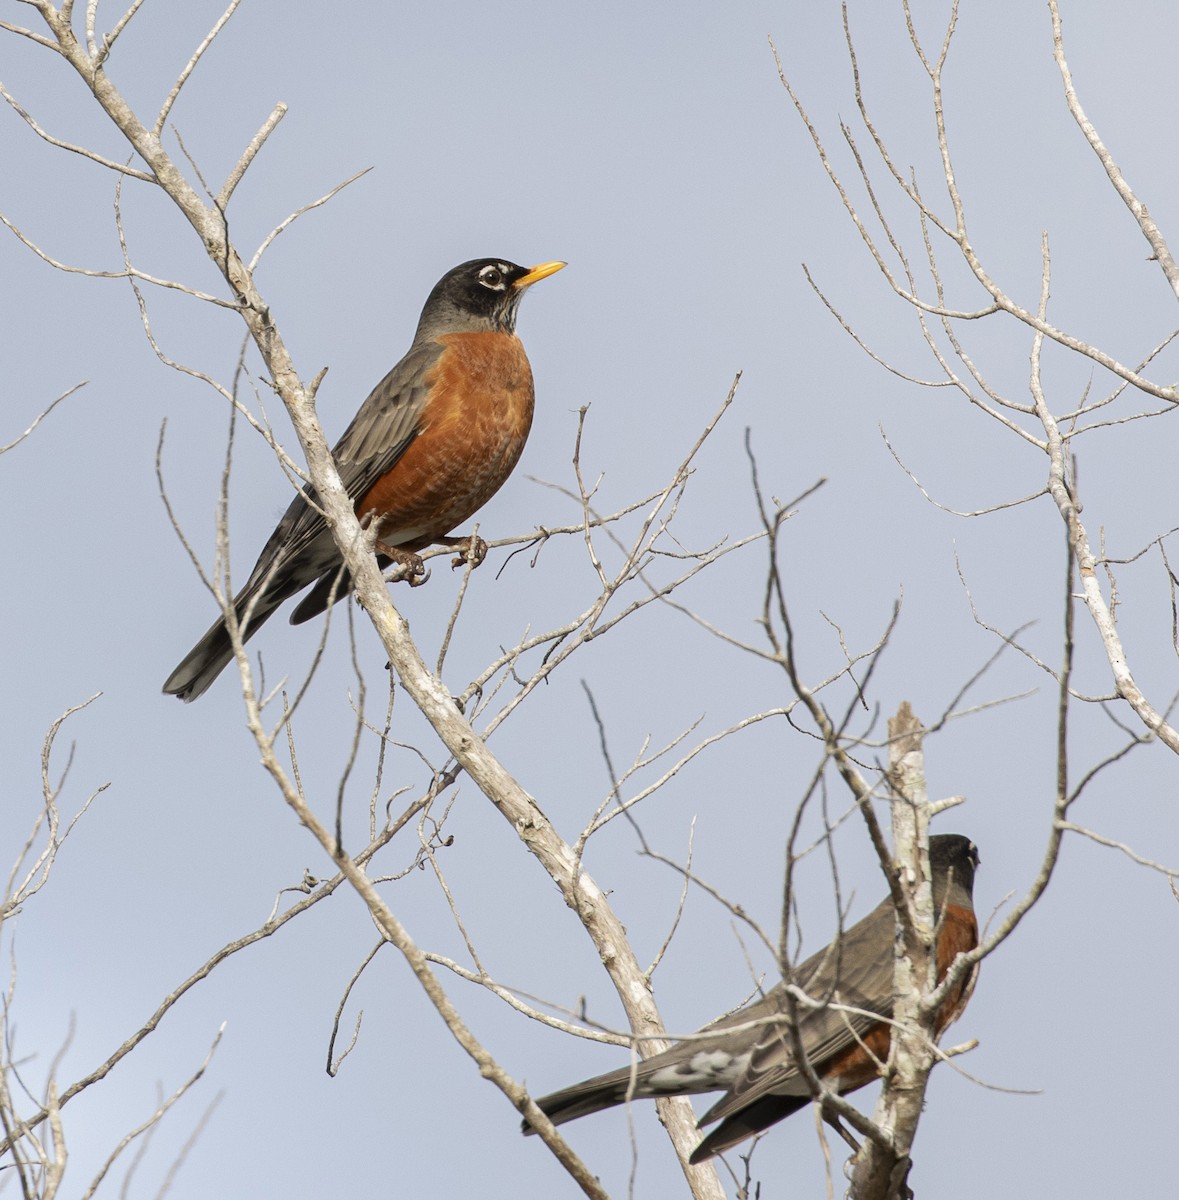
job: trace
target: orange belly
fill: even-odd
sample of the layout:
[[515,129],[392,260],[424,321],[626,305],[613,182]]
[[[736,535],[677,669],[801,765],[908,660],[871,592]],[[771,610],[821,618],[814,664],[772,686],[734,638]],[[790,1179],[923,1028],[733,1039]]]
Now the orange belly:
[[[978,931],[977,918],[972,910],[958,905],[947,904],[941,916],[942,927],[937,946],[937,979],[942,979],[957,956],[975,949],[978,944]],[[960,1017],[972,995],[978,972],[977,964],[951,990],[939,1011],[935,1028],[935,1037],[939,1035]]]
[[378,536],[389,545],[418,551],[446,535],[480,509],[502,486],[520,457],[530,429],[535,404],[531,369],[519,338],[501,333],[463,333],[440,336],[437,340],[448,347],[426,379],[431,397],[422,415],[419,433],[398,462],[358,502],[355,513],[362,518],[370,514],[378,521]]
[[[831,1058],[819,1067],[819,1073],[841,1094],[853,1091],[873,1081],[879,1074],[878,1064],[886,1062],[890,1051],[891,1026],[879,1024],[870,1028],[858,1043]],[[978,945],[977,920],[972,910],[956,905],[946,905],[941,918],[942,926],[937,944],[936,959],[937,979],[941,980],[959,953],[967,953]],[[935,1039],[960,1016],[970,998],[977,973],[977,967],[954,986],[938,1011],[934,1031]]]

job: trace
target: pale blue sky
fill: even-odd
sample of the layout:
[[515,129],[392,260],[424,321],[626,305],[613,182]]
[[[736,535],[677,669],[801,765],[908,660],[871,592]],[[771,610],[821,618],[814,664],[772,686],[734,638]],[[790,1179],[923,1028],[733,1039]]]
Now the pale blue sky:
[[[1045,462],[955,396],[890,377],[855,348],[805,284],[802,261],[873,345],[916,376],[933,373],[912,321],[865,255],[777,78],[767,33],[839,163],[838,120],[856,115],[835,3],[394,5],[341,8],[247,0],[188,85],[171,121],[215,187],[277,100],[291,108],[232,202],[231,233],[247,252],[283,217],[363,167],[372,173],[281,236],[257,276],[304,379],[329,366],[318,409],[332,438],[407,346],[426,292],[447,268],[476,255],[571,264],[528,294],[519,323],[537,377],[538,417],[521,468],[478,519],[487,537],[573,520],[576,507],[528,476],[569,485],[577,408],[591,405],[582,458],[607,510],[661,486],[742,370],[738,400],[703,453],[680,518],[680,536],[699,546],[755,527],[742,438],[750,426],[765,489],[785,499],[827,476],[782,537],[806,676],[817,681],[839,667],[835,621],[855,650],[873,644],[902,588],[905,607],[870,694],[887,715],[904,698],[931,720],[998,645],[973,623],[957,562],[985,619],[1058,662],[1064,541],[1049,502],[968,521],[932,508],[891,459],[880,430],[940,502],[974,510],[1036,490]],[[75,1019],[60,1082],[92,1069],[209,953],[264,921],[278,889],[331,869],[260,772],[231,676],[191,707],[160,696],[160,683],[214,614],[156,496],[153,454],[165,418],[167,489],[198,552],[211,554],[227,412],[211,390],[163,368],[147,346],[128,285],[55,273],[6,234],[0,239],[3,443],[67,386],[90,381],[0,464],[5,523],[2,853],[12,859],[36,809],[43,730],[66,707],[103,692],[65,731],[78,744],[66,802],[110,781],[16,929],[15,1046],[36,1086]],[[389,948],[352,997],[366,1015],[358,1047],[334,1081],[322,1071],[332,1016],[345,983],[376,937],[361,907],[343,892],[213,974],[124,1066],[65,1110],[73,1195],[123,1133],[194,1069],[223,1020],[227,1033],[207,1076],[161,1128],[129,1194],[151,1197],[205,1102],[226,1093],[168,1195],[557,1196],[575,1189],[497,1091],[482,1082]],[[1174,1131],[1169,997],[1176,986],[1176,907],[1165,882],[1112,852],[1071,840],[1048,898],[984,970],[973,1004],[949,1038],[981,1040],[964,1069],[1015,1096],[937,1070],[915,1154],[918,1195],[975,1198],[1163,1194],[1174,1174],[1158,1147]],[[947,117],[976,247],[1017,300],[1035,306],[1041,230],[1052,238],[1054,321],[1134,363],[1175,325],[1174,296],[1065,110],[1045,5],[964,3],[947,77]],[[493,748],[570,839],[609,790],[581,681],[593,688],[619,764],[701,720],[699,737],[789,699],[780,672],[722,645],[671,611],[652,608],[585,651],[495,734]],[[975,703],[1038,689],[1029,698],[955,722],[927,745],[930,791],[970,799],[937,824],[980,845],[979,912],[1026,888],[1042,852],[1054,787],[1055,691],[1050,678],[1010,652],[970,696]],[[682,859],[695,817],[695,870],[776,929],[784,833],[816,761],[814,743],[770,721],[701,757],[642,808],[643,828],[661,852]],[[477,790],[462,782],[442,863],[488,969],[506,983],[618,1026],[622,1016],[581,927]],[[1173,70],[1179,15],[1168,3],[1065,3],[1067,49],[1082,102],[1160,224],[1179,238]],[[59,261],[117,269],[110,176],[40,142],[5,108],[0,210]],[[566,617],[593,595],[584,550],[573,540],[499,572],[503,552],[479,570],[446,674],[456,693],[501,644]],[[1175,524],[1173,420],[1116,429],[1077,447],[1086,515],[1122,558]],[[927,88],[896,5],[851,5],[869,103],[900,164],[938,191]],[[695,893],[656,984],[668,1027],[688,1032],[749,994],[749,969],[725,912]],[[1179,861],[1174,756],[1150,746],[1098,778],[1074,818],[1157,859]],[[538,1094],[621,1063],[625,1052],[563,1038],[448,975],[443,981],[493,1053]],[[134,105],[152,113],[220,8],[202,2],[145,5],[107,67]],[[665,938],[680,888],[618,821],[592,843],[586,859],[647,961]],[[43,50],[3,38],[0,79],[52,134],[126,157],[76,78]],[[340,620],[298,722],[304,783],[329,815],[352,734],[347,648]],[[1176,687],[1166,578],[1156,553],[1121,571],[1123,629],[1141,682],[1163,706]],[[162,197],[129,183],[123,205],[133,255],[141,269],[221,292],[195,235]],[[243,330],[234,316],[161,290],[148,293],[154,331],[168,355],[229,382]],[[242,580],[291,492],[260,439],[241,437],[232,486],[233,571]],[[822,1164],[809,1114],[775,1128],[753,1160],[767,1197],[821,1195]],[[692,586],[682,598],[718,625],[753,640],[765,560],[755,549]],[[464,954],[434,878],[416,870],[386,895],[423,947]],[[631,1163],[622,1112],[568,1126],[569,1138],[612,1194],[624,1195]],[[1007,326],[963,331],[998,385],[1024,399],[1030,339]],[[636,1106],[639,1196],[678,1195],[680,1174],[650,1106]],[[393,593],[431,659],[458,583],[438,566],[428,588]],[[317,633],[276,618],[256,640],[271,677],[307,668]],[[838,838],[843,878],[861,915],[883,891],[861,830],[851,823]],[[1101,712],[1077,710],[1071,732],[1077,776],[1124,738]],[[803,876],[807,948],[821,946],[834,926],[830,886],[816,865]],[[1056,354],[1045,372],[1058,409],[1109,380]],[[1105,692],[1109,674],[1080,612],[1078,688]],[[381,798],[427,779],[420,761],[404,753],[389,763]],[[345,802],[360,837],[374,756],[367,747]],[[377,639],[358,635],[370,688],[384,680]],[[1122,1023],[1160,1035],[1127,1060]],[[980,301],[955,264],[946,275],[962,308]],[[407,713],[394,732],[445,758]],[[386,851],[390,873],[413,859],[413,833]],[[948,6],[923,4],[917,19],[932,34]],[[5,2],[3,19],[28,23],[28,7]]]

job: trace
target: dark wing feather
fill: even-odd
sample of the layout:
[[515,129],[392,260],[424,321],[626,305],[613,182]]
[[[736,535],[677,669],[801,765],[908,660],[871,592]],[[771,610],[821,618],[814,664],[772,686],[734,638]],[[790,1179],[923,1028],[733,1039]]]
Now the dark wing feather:
[[[445,347],[435,341],[415,346],[373,389],[332,451],[347,494],[356,502],[400,459],[417,434],[428,387],[427,377]],[[313,502],[314,491],[309,484],[294,499],[264,547],[246,585],[246,590],[271,572],[273,582],[265,589],[283,592],[283,600],[340,563],[322,513]]]
[[[892,1009],[894,961],[892,952],[896,910],[889,898],[824,950],[806,961],[794,972],[798,985],[813,1000],[832,1000],[885,1017]],[[725,1094],[701,1119],[701,1125],[721,1120],[771,1094],[810,1097],[807,1085],[793,1058],[789,1031],[785,1025],[767,1027],[755,1046],[747,1069]],[[830,1007],[812,1010],[799,1006],[800,1035],[809,1060],[816,1067],[855,1044],[876,1022],[873,1016],[852,1014]],[[777,1012],[784,1011],[781,986],[771,991]],[[749,1009],[724,1019],[728,1023],[749,1019]]]
[[446,347],[434,340],[414,346],[396,366],[377,385],[366,399],[332,451],[343,476],[348,471],[349,481],[360,484],[354,494],[358,497],[395,463],[416,433],[433,369]]
[[[430,372],[445,347],[431,341],[415,345],[370,394],[332,452],[346,490],[357,503],[381,476],[396,464],[417,435]],[[294,499],[264,547],[234,605],[240,620],[250,608],[250,622],[244,636],[251,636],[285,600],[317,580],[329,580],[296,609],[295,618],[306,619],[323,609],[331,590],[330,582],[341,568],[341,558],[323,516],[316,505],[313,489],[308,484]],[[232,659],[232,645],[223,619],[217,620],[164,683],[164,691],[189,701],[201,695]],[[337,594],[342,597],[350,588],[346,583]]]

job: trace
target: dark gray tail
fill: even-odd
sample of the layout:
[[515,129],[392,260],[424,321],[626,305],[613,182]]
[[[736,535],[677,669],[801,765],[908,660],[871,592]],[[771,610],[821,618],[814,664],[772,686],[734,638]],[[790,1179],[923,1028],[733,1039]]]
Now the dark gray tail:
[[[625,1102],[629,1094],[638,1099],[651,1094],[643,1085],[643,1077],[641,1072],[633,1077],[634,1085],[632,1093],[632,1072],[627,1068],[596,1077],[537,1099],[535,1104],[557,1125]],[[525,1119],[522,1123],[522,1131],[528,1136],[535,1132]]]
[[[168,677],[162,689],[165,694],[175,695],[185,702],[190,702],[203,694],[233,659],[233,649],[224,618],[219,618]],[[281,600],[268,604],[264,598],[256,604],[245,633],[245,641],[253,636],[276,609]],[[235,601],[235,607],[240,615],[249,599],[245,590]]]
[[[725,1119],[701,1141],[689,1158],[689,1163],[698,1164],[737,1145],[811,1103],[810,1096],[779,1096],[771,1094],[761,1097]],[[700,1120],[701,1125],[709,1123],[710,1114],[706,1112]]]

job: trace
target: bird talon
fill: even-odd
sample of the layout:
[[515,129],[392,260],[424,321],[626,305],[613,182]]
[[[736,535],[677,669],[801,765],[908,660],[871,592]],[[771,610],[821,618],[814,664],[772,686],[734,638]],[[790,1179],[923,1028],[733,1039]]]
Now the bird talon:
[[420,555],[400,548],[388,545],[378,540],[375,545],[377,551],[389,558],[399,573],[387,578],[389,582],[406,582],[412,587],[422,586],[429,578],[429,574]]
[[451,561],[452,569],[456,569],[469,564],[473,569],[481,564],[486,557],[488,550],[487,542],[481,537],[476,535],[446,543],[460,552]]

